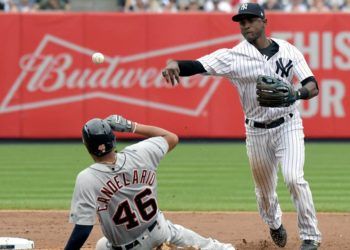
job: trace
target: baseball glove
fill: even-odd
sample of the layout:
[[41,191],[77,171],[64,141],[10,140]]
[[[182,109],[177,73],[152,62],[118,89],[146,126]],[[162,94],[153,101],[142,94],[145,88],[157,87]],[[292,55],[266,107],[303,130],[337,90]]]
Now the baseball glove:
[[278,79],[268,76],[260,75],[257,80],[257,86],[256,84],[257,92],[256,90],[257,95],[257,99],[261,107],[287,107],[293,104],[297,99],[296,92],[291,84],[288,84]]
[[180,247],[168,242],[166,242],[162,244],[156,248],[153,249],[155,250],[200,250],[200,248],[194,247]]

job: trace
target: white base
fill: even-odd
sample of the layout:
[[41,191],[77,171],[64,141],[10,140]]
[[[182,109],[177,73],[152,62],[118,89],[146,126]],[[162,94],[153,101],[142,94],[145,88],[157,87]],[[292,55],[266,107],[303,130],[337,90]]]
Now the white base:
[[21,249],[25,250],[30,249],[34,249],[34,241],[29,240],[21,238],[7,237],[0,237],[0,249]]

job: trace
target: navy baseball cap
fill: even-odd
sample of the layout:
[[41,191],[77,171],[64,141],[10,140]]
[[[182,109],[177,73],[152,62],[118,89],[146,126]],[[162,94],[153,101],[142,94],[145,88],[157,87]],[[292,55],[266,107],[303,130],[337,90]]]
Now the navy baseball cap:
[[243,3],[239,8],[238,13],[232,17],[232,19],[234,22],[238,22],[242,20],[245,17],[249,16],[258,17],[264,19],[265,19],[265,14],[264,10],[259,4],[255,3]]

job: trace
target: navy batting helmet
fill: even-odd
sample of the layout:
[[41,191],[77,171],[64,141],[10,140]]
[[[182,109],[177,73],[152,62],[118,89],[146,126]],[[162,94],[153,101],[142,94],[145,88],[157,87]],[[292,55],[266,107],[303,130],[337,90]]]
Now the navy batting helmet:
[[113,150],[116,144],[116,138],[111,128],[108,123],[101,119],[96,118],[87,122],[84,126],[82,130],[83,141],[89,153],[99,157],[105,155]]

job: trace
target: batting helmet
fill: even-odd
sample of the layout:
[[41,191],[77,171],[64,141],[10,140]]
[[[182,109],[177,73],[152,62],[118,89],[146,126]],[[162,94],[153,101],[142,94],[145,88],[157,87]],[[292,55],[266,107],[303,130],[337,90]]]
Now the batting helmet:
[[101,119],[96,118],[87,122],[84,126],[82,130],[83,141],[89,153],[99,157],[105,155],[113,150],[116,144],[116,138],[111,128],[108,123]]

